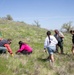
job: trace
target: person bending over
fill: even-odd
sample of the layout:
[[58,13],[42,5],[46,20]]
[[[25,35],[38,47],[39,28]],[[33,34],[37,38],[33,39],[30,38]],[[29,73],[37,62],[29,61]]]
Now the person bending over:
[[31,54],[32,52],[32,48],[27,44],[21,41],[18,42],[19,46],[19,50],[17,50],[16,54],[20,53],[23,54]]
[[10,45],[12,41],[11,39],[4,39],[0,41],[0,54],[5,53],[6,53],[7,49],[9,53],[13,56],[13,53],[11,47],[10,49]]

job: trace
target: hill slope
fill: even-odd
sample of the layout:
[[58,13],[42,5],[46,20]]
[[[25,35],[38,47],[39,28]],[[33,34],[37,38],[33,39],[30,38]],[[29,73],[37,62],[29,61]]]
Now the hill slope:
[[29,25],[25,23],[11,21],[5,20],[0,19],[0,30],[2,33],[2,38],[11,38],[13,40],[11,46],[12,49],[14,54],[15,54],[15,53],[18,48],[18,41],[22,40],[23,41],[27,42],[33,49],[33,53],[30,55],[29,56],[25,55],[14,55],[14,57],[11,57],[9,53],[8,53],[4,55],[0,55],[0,75],[74,75],[74,56],[72,55],[70,49],[71,51],[71,38],[70,34],[64,33],[65,37],[64,42],[64,49],[65,55],[58,54],[54,54],[55,58],[54,68],[52,69],[50,65],[49,66],[49,61],[43,60],[49,55],[43,52],[43,46],[44,40],[46,36],[46,31],[47,31],[46,29],[38,28],[39,27]]

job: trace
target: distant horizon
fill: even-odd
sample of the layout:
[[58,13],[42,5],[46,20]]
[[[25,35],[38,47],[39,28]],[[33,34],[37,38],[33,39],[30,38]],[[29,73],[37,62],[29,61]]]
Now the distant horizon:
[[[26,22],[22,20],[14,20],[13,16],[12,16],[9,14],[5,15],[7,16],[0,17],[0,18],[4,18],[8,16],[6,15],[10,15],[12,17],[13,21],[17,22],[20,21],[18,22],[23,22],[30,25],[34,25],[36,23],[32,23],[32,24]],[[63,24],[65,23],[63,23],[59,29],[57,28],[51,29],[43,27],[41,27],[41,24],[40,27],[41,28],[44,28],[48,30],[53,30],[57,29],[60,30],[62,28]],[[64,22],[67,23],[72,22],[72,24],[74,23],[71,21],[67,22]],[[37,21],[39,20],[35,20],[33,21]],[[56,17],[55,16],[55,18],[56,18]],[[72,26],[74,27],[73,25]]]
[[52,30],[55,29],[61,29],[61,26],[65,23],[67,23],[71,21],[73,22],[72,25],[73,27],[74,25],[74,9],[73,11],[74,7],[74,0],[55,0],[57,1],[53,0],[0,0],[0,17],[5,17],[7,15],[11,15],[15,22],[16,21],[24,21],[25,23],[32,24],[35,22],[33,21],[38,21],[41,27],[41,28],[52,29]]

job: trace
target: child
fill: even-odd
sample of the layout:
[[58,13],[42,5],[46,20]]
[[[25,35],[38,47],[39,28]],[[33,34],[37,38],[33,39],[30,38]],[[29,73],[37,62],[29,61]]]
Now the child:
[[18,45],[19,43],[19,50],[17,50],[16,55],[18,53],[27,54],[31,54],[32,52],[32,48],[27,44],[21,41],[19,41]]
[[72,54],[74,54],[74,30],[71,30],[70,32],[72,35],[72,42],[73,46],[72,44],[72,48],[71,51],[72,49]]

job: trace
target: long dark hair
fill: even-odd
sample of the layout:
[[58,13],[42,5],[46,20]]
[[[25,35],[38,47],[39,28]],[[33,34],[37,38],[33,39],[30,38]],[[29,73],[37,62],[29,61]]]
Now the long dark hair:
[[51,43],[50,38],[51,32],[49,31],[47,31],[47,35],[49,39],[49,43]]
[[21,48],[22,44],[24,44],[24,42],[20,41],[17,43],[19,44],[19,48]]

